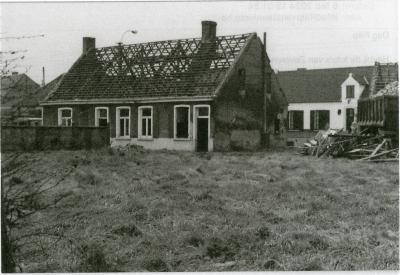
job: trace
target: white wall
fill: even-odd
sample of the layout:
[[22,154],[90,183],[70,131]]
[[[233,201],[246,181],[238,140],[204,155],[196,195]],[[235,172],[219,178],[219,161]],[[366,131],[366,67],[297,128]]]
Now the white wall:
[[[289,111],[293,111],[298,110],[304,112],[303,126],[305,130],[310,129],[310,110],[330,110],[330,128],[335,129],[345,129],[346,125],[346,108],[354,108],[357,115],[357,102],[363,91],[365,86],[359,84],[353,77],[351,72],[348,77],[341,85],[341,101],[339,102],[323,103],[325,102],[305,103],[290,103],[288,109]],[[354,85],[354,99],[346,99],[346,85]],[[341,114],[339,116],[338,110],[341,110]]]
[[[360,85],[353,77],[351,73],[350,73],[348,78],[343,82],[341,86],[342,93],[342,98],[343,118],[343,126],[345,129],[346,121],[346,109],[349,108],[353,108],[355,112],[355,118],[356,120],[357,112],[357,106],[358,100],[360,97],[365,88],[365,86],[364,85]],[[348,85],[354,85],[354,98],[352,99],[346,99],[346,86]]]
[[[176,140],[172,138],[156,138],[149,140],[142,140],[135,138],[125,139],[121,139],[111,138],[111,147],[116,146],[137,145],[142,146],[147,149],[154,150],[159,150],[163,149],[183,151],[195,151],[195,139],[183,140]],[[209,138],[208,143],[208,150],[213,152],[213,138]]]
[[310,130],[310,112],[313,110],[329,110],[330,116],[330,128],[339,129],[343,127],[342,119],[343,111],[342,111],[341,115],[338,115],[338,110],[342,108],[342,102],[334,102],[332,103],[293,103],[289,104],[289,111],[299,110],[304,112],[303,125],[303,130]]

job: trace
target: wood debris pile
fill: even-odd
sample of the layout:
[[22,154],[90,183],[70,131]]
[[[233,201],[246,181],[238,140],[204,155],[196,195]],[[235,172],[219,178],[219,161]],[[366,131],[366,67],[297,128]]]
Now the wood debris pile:
[[345,157],[350,159],[354,159],[373,162],[378,162],[399,161],[399,155],[398,144],[390,137],[381,135],[361,134],[355,135],[344,133],[340,131],[329,130],[327,131],[321,131],[312,139],[308,140],[301,148],[301,155],[310,155],[320,157]]

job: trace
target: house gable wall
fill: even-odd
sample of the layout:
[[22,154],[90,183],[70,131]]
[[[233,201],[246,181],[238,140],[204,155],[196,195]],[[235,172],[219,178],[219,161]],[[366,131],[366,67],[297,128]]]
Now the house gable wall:
[[[262,55],[262,46],[257,39],[253,39],[234,67],[232,76],[222,89],[220,94],[215,102],[214,107],[215,130],[213,134],[214,142],[214,150],[220,151],[237,150],[254,150],[259,148],[261,140],[261,133],[263,117],[263,103],[264,99],[262,87]],[[245,69],[245,78],[244,85],[240,83],[240,79],[239,70]],[[239,91],[245,89],[245,95],[242,96]]]
[[[341,84],[341,97],[343,105],[347,108],[357,108],[357,103],[365,87],[364,85],[360,85],[359,82],[356,81],[351,74],[350,74],[346,80]],[[352,99],[346,99],[346,87],[349,85],[354,85],[354,98]]]

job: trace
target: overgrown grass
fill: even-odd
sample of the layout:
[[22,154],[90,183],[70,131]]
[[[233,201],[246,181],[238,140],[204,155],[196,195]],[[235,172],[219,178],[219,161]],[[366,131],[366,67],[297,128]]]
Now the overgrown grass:
[[[372,164],[342,159],[320,159],[298,156],[291,152],[235,153],[221,153],[199,154],[184,152],[130,150],[118,151],[109,149],[97,151],[61,151],[21,154],[16,162],[27,166],[16,175],[24,181],[32,181],[61,171],[67,167],[73,167],[74,171],[57,189],[39,199],[50,200],[59,195],[70,192],[57,206],[34,215],[16,234],[23,234],[49,227],[57,229],[63,237],[56,242],[45,235],[37,236],[20,251],[24,272],[127,271],[293,270],[354,270],[399,269],[398,234],[399,227],[398,164]],[[5,160],[10,155],[2,154]]]

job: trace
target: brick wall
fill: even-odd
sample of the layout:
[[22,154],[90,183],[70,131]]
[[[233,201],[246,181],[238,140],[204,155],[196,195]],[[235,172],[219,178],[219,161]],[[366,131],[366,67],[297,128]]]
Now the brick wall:
[[109,128],[107,127],[50,127],[52,126],[42,127],[7,126],[1,128],[1,151],[20,151],[43,150],[74,149],[94,149],[104,147],[110,145]]
[[[263,114],[263,106],[264,98],[262,86],[262,65],[261,60],[262,46],[257,38],[252,40],[236,66],[232,77],[222,90],[214,105],[215,132],[214,135],[214,149],[218,151],[243,150],[257,150],[261,145],[261,139],[260,134],[262,130]],[[244,85],[240,81],[240,74],[239,70],[244,70],[246,75]],[[244,96],[240,95],[240,91],[244,88],[245,92]]]
[[[200,104],[210,104],[210,102],[167,102],[163,103],[153,103],[131,104],[105,104],[97,105],[89,104],[49,106],[43,106],[43,126],[58,126],[58,109],[63,107],[72,108],[73,112],[73,124],[76,126],[95,126],[95,107],[108,107],[109,111],[110,135],[111,138],[115,138],[116,134],[116,108],[121,106],[130,107],[131,111],[130,121],[130,138],[138,138],[138,108],[141,106],[153,106],[153,138],[173,138],[174,109],[174,105],[190,105],[190,122],[193,123],[193,106]],[[213,130],[213,122],[211,118],[211,134]],[[211,114],[213,115],[213,110],[211,110]]]

